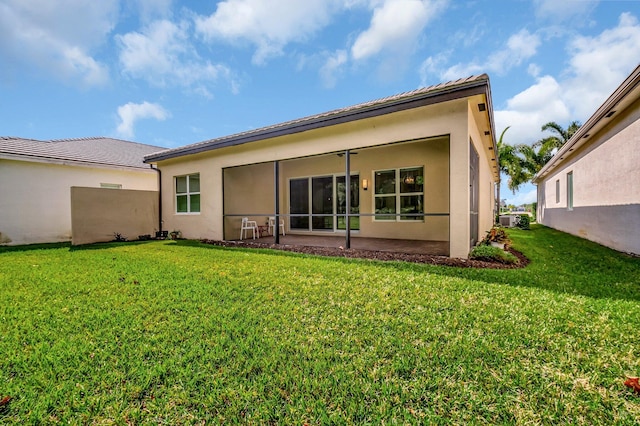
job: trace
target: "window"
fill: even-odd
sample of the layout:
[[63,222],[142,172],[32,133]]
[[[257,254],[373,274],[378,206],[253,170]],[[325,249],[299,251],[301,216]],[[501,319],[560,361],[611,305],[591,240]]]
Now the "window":
[[560,203],[560,181],[558,178],[555,183],[556,195],[556,204]]
[[567,172],[567,209],[569,210],[573,210],[573,172],[569,172],[568,174]]
[[200,213],[200,181],[199,174],[193,174],[191,175],[175,177],[176,209],[177,213]]
[[[290,214],[295,215],[290,218],[290,228],[298,230],[327,231],[346,230],[345,216],[346,212],[346,180],[344,175],[331,175],[327,176],[309,177],[290,179],[289,184]],[[350,194],[351,214],[359,214],[359,174],[352,174],[350,181]],[[359,221],[357,217],[350,218],[351,230],[359,230]]]
[[100,183],[100,187],[102,188],[111,189],[122,189],[122,184],[106,183]]
[[375,201],[375,215],[374,220],[381,221],[423,221],[424,208],[423,204],[424,192],[423,186],[424,180],[423,167],[407,168],[375,171],[374,175]]

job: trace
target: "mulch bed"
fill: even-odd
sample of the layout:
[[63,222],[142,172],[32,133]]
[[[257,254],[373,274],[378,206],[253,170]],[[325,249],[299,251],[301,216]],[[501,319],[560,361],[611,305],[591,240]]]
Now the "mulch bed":
[[250,248],[263,248],[321,256],[367,259],[371,260],[386,261],[398,261],[448,266],[459,267],[499,269],[514,269],[524,267],[530,262],[523,254],[510,248],[506,249],[521,261],[517,264],[507,264],[496,261],[490,261],[470,259],[451,258],[444,256],[439,256],[423,254],[405,253],[356,249],[345,249],[339,248],[274,244],[240,241],[200,240],[203,243],[225,247]]

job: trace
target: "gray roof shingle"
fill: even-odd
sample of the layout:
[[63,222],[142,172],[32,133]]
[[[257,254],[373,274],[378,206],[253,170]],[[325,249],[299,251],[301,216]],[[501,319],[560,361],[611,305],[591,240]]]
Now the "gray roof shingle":
[[[490,104],[490,97],[489,78],[487,74],[481,74],[390,96],[314,115],[231,135],[200,142],[151,154],[145,157],[147,162],[153,162],[217,149],[265,139],[285,134],[291,134],[317,128],[354,120],[368,116],[380,115],[394,109],[405,109],[421,105],[467,96],[471,90],[478,90],[486,93]],[[492,106],[488,105],[491,121],[493,116]]]
[[148,165],[143,162],[144,156],[160,151],[162,147],[148,145],[116,139],[103,137],[93,137],[73,139],[47,140],[38,140],[14,137],[0,136],[0,158],[17,158],[34,161],[44,161],[65,162],[104,166],[149,169]]

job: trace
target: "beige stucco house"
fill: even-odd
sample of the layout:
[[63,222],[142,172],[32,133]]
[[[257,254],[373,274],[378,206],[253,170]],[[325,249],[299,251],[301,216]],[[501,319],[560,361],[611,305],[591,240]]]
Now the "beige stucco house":
[[495,187],[498,177],[492,103],[488,76],[482,75],[438,85],[296,120],[164,151],[147,156],[145,161],[157,166],[162,172],[161,184],[163,221],[167,230],[181,230],[183,237],[232,240],[239,238],[242,217],[246,217],[264,226],[269,216],[277,216],[277,222],[284,221],[285,235],[344,236],[346,248],[354,238],[376,238],[442,242],[451,257],[467,257],[471,246],[493,225],[495,206]]
[[540,171],[533,180],[538,187],[538,203],[537,220],[543,224],[599,243],[620,251],[640,254],[640,67],[639,65],[602,105]]
[[0,137],[0,244],[7,245],[70,241],[72,237],[71,204],[71,187],[79,187],[158,191],[158,173],[143,163],[143,156],[163,149],[162,148],[109,138],[89,138],[45,141],[11,137]]

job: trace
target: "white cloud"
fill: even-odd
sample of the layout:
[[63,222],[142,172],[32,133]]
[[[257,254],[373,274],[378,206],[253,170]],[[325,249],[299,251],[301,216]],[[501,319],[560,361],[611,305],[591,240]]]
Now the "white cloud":
[[146,102],[137,104],[130,102],[117,108],[117,111],[120,121],[117,127],[117,132],[121,137],[130,138],[134,138],[134,126],[137,121],[141,119],[147,119],[152,118],[161,121],[163,121],[170,117],[170,113],[158,104],[152,103]]
[[564,21],[579,16],[585,16],[595,8],[600,0],[562,1],[556,0],[534,0],[534,4],[536,16],[558,22]]
[[551,121],[562,123],[570,120],[570,112],[562,98],[562,89],[559,83],[551,76],[543,76],[532,86],[507,101],[506,110],[496,110],[494,113],[497,133],[501,133],[504,128],[510,126],[509,130],[505,135],[505,142],[512,144],[525,143],[531,143],[539,139],[541,126]]
[[0,26],[2,33],[0,40],[0,54],[3,64],[21,64],[34,65],[45,73],[54,75],[58,78],[69,81],[80,81],[84,86],[103,85],[108,79],[108,68],[91,56],[91,52],[102,44],[115,26],[119,4],[118,0],[106,0],[97,2],[92,0],[5,0],[0,5]]
[[[514,194],[508,188],[505,183],[501,188],[501,198],[506,199],[507,205],[511,205],[518,206],[532,203],[537,201],[537,188],[531,184],[526,184],[521,187],[519,191]],[[506,182],[506,179],[503,180]]]
[[418,37],[428,23],[444,6],[444,1],[420,0],[385,0],[374,9],[370,27],[359,35],[351,48],[351,54],[354,60],[361,60],[375,55],[386,49],[399,49],[404,50],[412,48]]
[[594,37],[577,37],[569,44],[570,63],[568,74],[570,78],[564,83],[565,89],[565,96],[574,113],[575,118],[582,121],[587,119],[637,65],[640,57],[640,25],[637,18],[627,12],[620,16],[617,26]]
[[332,13],[337,10],[338,2],[331,0],[226,0],[219,3],[215,12],[207,17],[200,16],[196,17],[196,31],[207,40],[223,39],[232,42],[247,42],[257,47],[252,61],[257,64],[264,64],[269,58],[280,55],[285,45],[291,42],[297,42],[305,40],[314,33],[328,24]]
[[568,66],[562,73],[562,80],[546,75],[539,78],[540,68],[531,66],[529,71],[536,79],[536,83],[508,100],[505,110],[495,110],[496,131],[500,132],[507,126],[511,126],[504,139],[510,143],[531,143],[543,137],[539,127],[550,121],[554,121],[564,126],[575,120],[584,123],[635,67],[640,56],[640,25],[635,17],[627,13],[621,15],[617,26],[593,37],[575,36],[568,44]]
[[[528,30],[524,29],[509,37],[504,48],[490,55],[486,61],[481,63],[473,62],[466,64],[457,64],[440,73],[441,79],[447,81],[482,73],[493,73],[501,75],[518,66],[535,55],[541,43],[540,38],[537,34],[531,34]],[[432,59],[427,58],[426,63]]]
[[341,71],[344,65],[347,63],[348,57],[346,50],[338,50],[329,56],[324,64],[320,69],[320,75],[324,85],[328,88],[333,88],[335,85],[337,80],[337,76]]
[[178,24],[172,22],[168,20],[160,20],[151,23],[140,32],[132,32],[116,37],[120,45],[120,60],[124,73],[133,77],[146,79],[150,84],[161,87],[172,86],[179,86],[191,89],[195,92],[207,96],[212,96],[207,88],[221,77],[231,79],[231,72],[225,65],[213,64],[200,58],[196,50],[190,42],[188,33],[189,25],[184,21]]
[[135,0],[135,2],[139,11],[141,19],[144,21],[149,21],[160,18],[166,18],[171,16],[172,12],[171,12],[173,0]]

